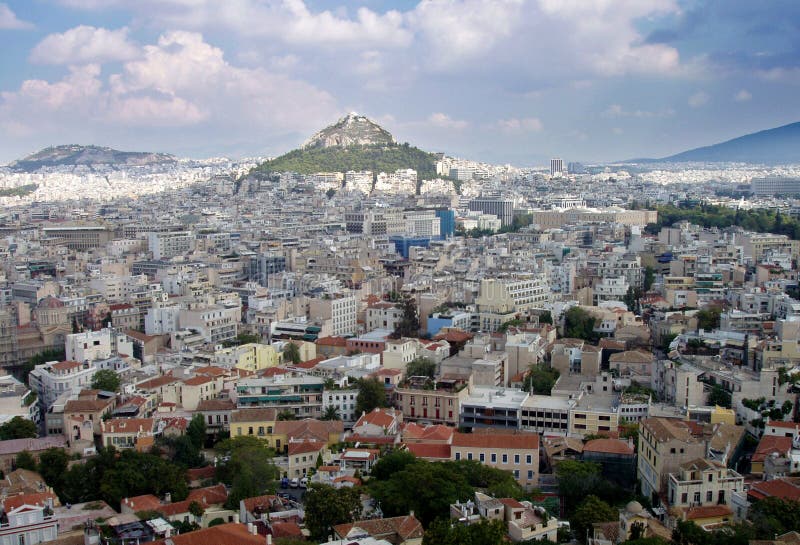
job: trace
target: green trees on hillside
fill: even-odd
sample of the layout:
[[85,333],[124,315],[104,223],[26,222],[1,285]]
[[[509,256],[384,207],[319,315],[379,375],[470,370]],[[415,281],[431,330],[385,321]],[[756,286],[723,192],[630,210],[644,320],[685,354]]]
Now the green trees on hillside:
[[295,172],[302,174],[312,174],[318,172],[372,171],[374,174],[410,168],[416,170],[420,180],[436,178],[436,156],[407,144],[395,144],[391,145],[375,145],[302,149],[293,150],[281,156],[260,165],[253,170],[254,173]]

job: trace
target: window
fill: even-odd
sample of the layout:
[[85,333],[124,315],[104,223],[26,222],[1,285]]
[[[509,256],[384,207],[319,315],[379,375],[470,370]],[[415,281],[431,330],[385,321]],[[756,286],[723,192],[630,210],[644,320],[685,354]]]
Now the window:
[[708,491],[706,495],[706,501],[708,502],[712,502],[713,500],[713,493],[712,491]]
[[502,462],[503,464],[507,464],[508,462],[508,456],[507,454],[503,454],[502,457]]
[[695,492],[694,495],[694,502],[696,503],[700,503],[701,497],[701,496],[700,492]]
[[461,454],[460,452],[456,452],[455,455],[455,460],[457,461],[461,460]]
[[526,464],[529,465],[532,463],[532,455],[528,454],[527,456],[526,454]]
[[471,452],[467,453],[467,460],[473,460],[473,454],[474,453]]
[[708,476],[708,482],[712,482],[713,480],[713,474],[710,473]]
[[253,427],[251,426],[249,427],[248,428],[248,435],[253,435]]
[[514,463],[518,465],[520,462],[520,456],[519,454],[515,454],[514,457]]
[[484,461],[485,463],[485,455],[484,453],[480,453],[479,456],[479,461],[483,463]]
[[676,453],[676,449],[675,448],[671,448],[670,451],[671,454],[675,454]]
[[528,480],[532,480],[534,475],[534,474],[533,470],[528,470],[527,472],[527,476]]
[[496,463],[497,461],[497,455],[496,453],[492,453],[491,456],[491,463]]

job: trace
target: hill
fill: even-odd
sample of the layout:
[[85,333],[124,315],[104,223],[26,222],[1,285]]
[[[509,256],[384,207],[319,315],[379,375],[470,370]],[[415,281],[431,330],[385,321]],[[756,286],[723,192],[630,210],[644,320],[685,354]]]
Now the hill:
[[356,145],[391,145],[395,143],[393,136],[387,131],[366,117],[354,113],[350,113],[333,124],[316,133],[303,144],[302,149],[337,147],[348,147]]
[[800,122],[794,123],[745,135],[717,144],[693,149],[660,159],[651,159],[632,161],[633,162],[735,162],[763,164],[800,164]]
[[263,163],[254,169],[252,173],[265,174],[280,172],[296,172],[302,174],[310,174],[321,172],[371,171],[375,174],[382,172],[393,172],[398,169],[410,168],[417,171],[419,179],[430,179],[436,177],[436,163],[438,156],[407,144],[397,144],[389,132],[365,117],[351,114],[313,135],[301,148],[293,150],[279,157]]
[[47,148],[11,163],[9,167],[15,170],[31,172],[43,167],[89,165],[143,166],[153,164],[160,164],[176,162],[175,156],[161,153],[137,152],[125,152],[106,147],[74,145],[62,145]]

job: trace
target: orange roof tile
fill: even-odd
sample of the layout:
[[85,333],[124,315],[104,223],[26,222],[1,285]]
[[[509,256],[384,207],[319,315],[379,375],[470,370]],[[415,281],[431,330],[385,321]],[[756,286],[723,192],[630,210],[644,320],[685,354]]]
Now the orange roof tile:
[[501,432],[483,433],[465,433],[455,432],[453,435],[452,445],[465,447],[488,448],[523,449],[539,449],[539,435],[536,433],[505,433]]

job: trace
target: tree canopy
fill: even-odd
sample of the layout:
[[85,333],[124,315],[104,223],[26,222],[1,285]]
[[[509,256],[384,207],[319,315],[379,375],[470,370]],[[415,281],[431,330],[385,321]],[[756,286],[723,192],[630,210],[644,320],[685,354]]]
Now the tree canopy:
[[564,336],[570,338],[575,338],[593,342],[597,340],[599,336],[594,330],[596,319],[590,315],[587,311],[577,306],[573,306],[564,313]]
[[550,395],[552,389],[560,375],[559,371],[550,367],[546,367],[542,365],[531,365],[529,374],[525,378],[523,388],[529,392],[533,389],[533,393],[544,395]]
[[437,519],[426,530],[423,539],[423,545],[500,545],[506,542],[506,529],[504,523],[499,520],[491,520],[483,519],[474,524],[467,525],[459,523],[454,523],[446,519]]
[[360,415],[363,412],[367,413],[372,411],[373,409],[387,406],[386,391],[383,384],[375,378],[364,378],[358,380],[358,388],[359,392],[356,399],[356,413]]
[[420,325],[416,302],[416,299],[411,295],[407,294],[397,303],[397,307],[402,310],[402,315],[392,335],[393,338],[412,337],[419,337]]
[[434,377],[436,370],[436,364],[428,358],[424,357],[418,357],[407,364],[406,372],[406,376],[426,376],[430,378]]
[[230,508],[238,508],[240,500],[273,492],[275,488],[275,482],[279,476],[279,471],[273,462],[274,451],[266,446],[260,439],[252,436],[241,436],[221,441],[214,448],[222,458],[223,462],[217,466],[217,479],[231,487],[226,505]]
[[345,487],[338,489],[322,484],[312,484],[306,493],[305,502],[305,523],[313,538],[319,541],[326,541],[332,527],[336,525],[357,520],[360,516],[362,509],[360,493],[357,489]]
[[25,419],[20,416],[15,416],[12,419],[0,426],[0,440],[18,439],[25,438],[37,438],[37,430],[36,426],[32,421]]
[[585,540],[587,533],[591,531],[593,523],[600,522],[617,521],[619,517],[618,511],[596,496],[588,495],[577,508],[570,519],[571,525],[576,537],[581,541]]
[[105,391],[116,392],[120,386],[120,378],[116,371],[109,369],[101,369],[94,374],[91,383],[92,389],[104,390]]

